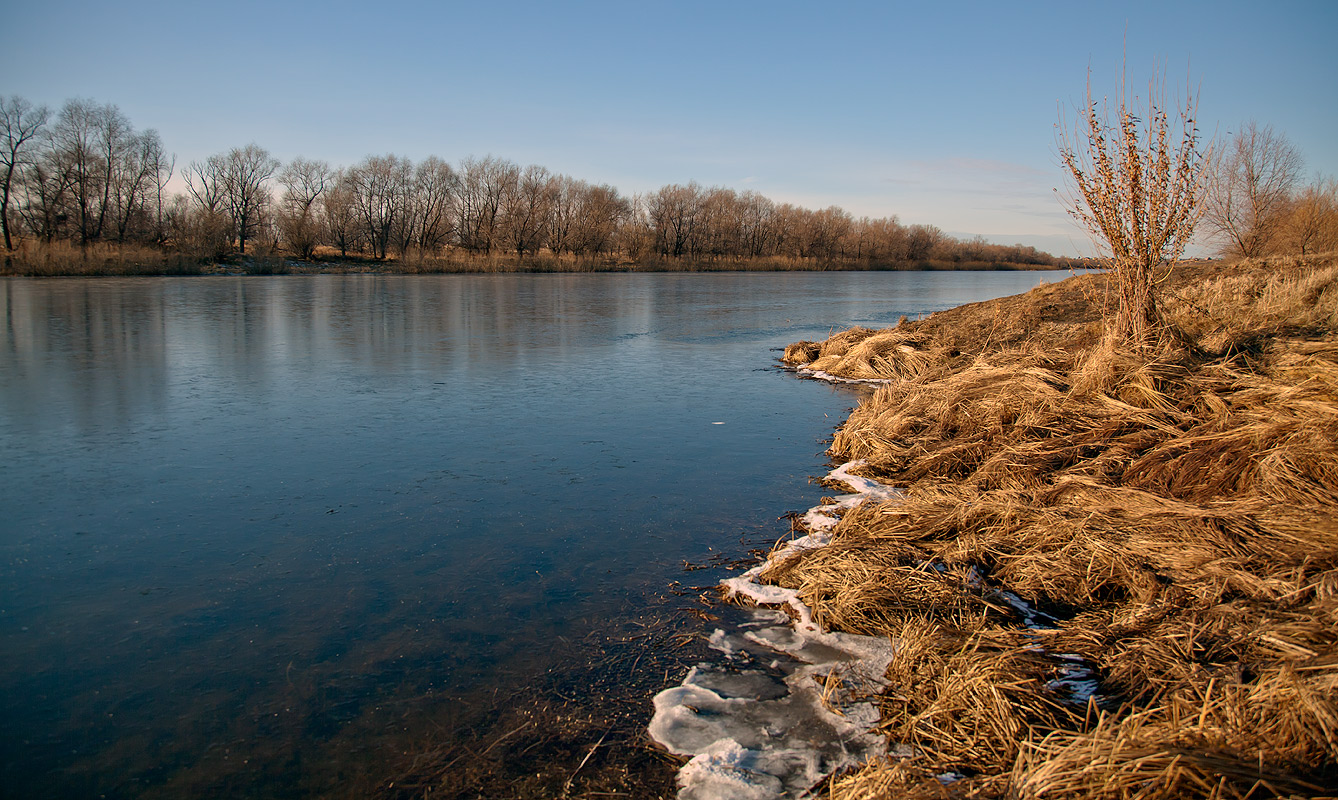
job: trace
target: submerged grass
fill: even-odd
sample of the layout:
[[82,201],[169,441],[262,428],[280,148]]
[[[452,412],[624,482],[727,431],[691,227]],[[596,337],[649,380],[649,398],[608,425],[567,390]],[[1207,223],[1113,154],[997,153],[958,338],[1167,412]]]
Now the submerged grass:
[[[892,636],[901,644],[882,706],[884,732],[914,755],[876,764],[831,783],[832,797],[1252,798],[1332,796],[1338,783],[1338,261],[1332,256],[1181,268],[1165,289],[1175,344],[1144,358],[1122,351],[1101,335],[1102,275],[1083,276],[1012,298],[955,309],[882,331],[853,328],[820,343],[796,343],[785,360],[844,377],[889,379],[854,411],[832,441],[833,458],[867,460],[866,474],[907,490],[899,502],[859,507],[842,517],[827,548],[804,551],[770,568],[767,579],[799,590],[820,621],[831,628]],[[1077,663],[1090,672],[1097,694],[1073,696],[1061,680]],[[1003,600],[1010,592],[1045,614],[1040,626]]]

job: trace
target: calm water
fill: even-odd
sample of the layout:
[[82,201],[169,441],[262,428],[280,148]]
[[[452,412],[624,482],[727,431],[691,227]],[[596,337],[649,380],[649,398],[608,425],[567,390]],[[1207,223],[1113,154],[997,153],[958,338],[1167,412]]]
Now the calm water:
[[[694,602],[665,590],[674,582],[708,585],[726,573],[717,565],[784,534],[783,514],[812,505],[822,491],[807,479],[824,471],[824,441],[856,396],[777,370],[775,348],[854,324],[875,326],[1063,278],[1054,273],[800,273],[778,274],[464,276],[4,280],[0,287],[0,781],[0,792],[17,797],[184,795],[285,796],[338,793],[361,780],[379,786],[394,760],[447,738],[473,706],[494,714],[499,690],[538,686],[580,658],[580,643],[622,641],[654,610],[667,615]],[[682,676],[652,674],[647,684],[659,689]],[[685,562],[718,566],[685,573]]]

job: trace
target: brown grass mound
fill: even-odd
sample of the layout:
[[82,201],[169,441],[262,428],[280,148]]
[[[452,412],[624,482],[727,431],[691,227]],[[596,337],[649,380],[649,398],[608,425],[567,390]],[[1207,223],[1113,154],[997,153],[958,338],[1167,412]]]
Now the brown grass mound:
[[[866,459],[868,474],[907,489],[903,502],[853,510],[837,525],[832,546],[805,552],[769,570],[768,578],[798,589],[821,621],[834,628],[895,636],[903,643],[883,710],[889,738],[914,747],[916,755],[833,783],[838,797],[1223,797],[1316,796],[1338,780],[1338,267],[1332,258],[1236,264],[1209,278],[1200,266],[1173,277],[1166,308],[1182,346],[1142,359],[1091,335],[1101,276],[1087,276],[993,304],[979,304],[883,332],[846,331],[835,343],[795,348],[787,357],[845,377],[892,379],[865,400],[836,435],[831,451],[836,459]],[[1099,677],[1101,713],[1067,705],[1050,682],[1062,664],[1045,653],[1080,655]],[[1012,632],[1003,592],[1012,592],[1053,616],[1050,629]],[[952,769],[967,779],[945,785],[934,777]]]

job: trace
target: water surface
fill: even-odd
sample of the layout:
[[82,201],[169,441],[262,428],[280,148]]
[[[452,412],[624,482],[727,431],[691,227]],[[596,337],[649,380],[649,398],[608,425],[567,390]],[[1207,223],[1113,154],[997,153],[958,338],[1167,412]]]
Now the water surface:
[[[665,590],[676,582],[708,585],[726,574],[720,564],[785,534],[784,514],[812,506],[822,492],[807,479],[825,473],[824,442],[856,397],[852,391],[799,380],[775,367],[776,348],[855,324],[873,326],[1027,288],[1063,274],[999,272],[477,276],[370,276],[4,280],[0,287],[0,682],[0,791],[16,798],[209,794],[252,796],[348,795],[388,784],[391,766],[453,736],[473,710],[496,717],[500,697],[567,671],[582,642],[628,642],[651,608],[667,614],[695,602]],[[651,674],[647,686],[663,689],[683,676]],[[631,671],[664,661],[625,659]],[[717,566],[685,573],[684,564]]]

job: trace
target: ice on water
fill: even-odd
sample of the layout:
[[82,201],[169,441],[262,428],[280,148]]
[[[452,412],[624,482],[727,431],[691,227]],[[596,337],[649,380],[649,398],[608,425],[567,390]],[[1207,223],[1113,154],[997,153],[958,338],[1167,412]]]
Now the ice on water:
[[831,383],[844,384],[883,385],[891,383],[891,379],[880,379],[876,378],[870,379],[848,378],[834,375],[821,370],[816,370],[806,367],[800,367],[796,371],[799,376]]
[[[657,694],[649,734],[671,752],[692,757],[678,775],[683,800],[799,797],[828,774],[886,753],[885,738],[870,732],[879,717],[872,700],[885,685],[884,674],[894,651],[889,639],[824,632],[813,622],[811,612],[793,590],[756,583],[762,566],[723,583],[729,591],[758,603],[741,624],[712,632],[709,644],[724,656],[719,662],[695,666],[681,685]],[[839,467],[828,477],[851,486],[857,493],[838,498],[836,504],[816,507],[804,519],[812,533],[793,541],[776,558],[794,550],[826,545],[838,512],[872,496],[893,497],[893,490],[848,472],[858,464]]]
[[871,699],[884,684],[882,676],[893,651],[888,641],[840,634],[795,631],[787,615],[758,609],[752,612],[752,619],[730,632],[717,628],[710,641],[725,656],[720,662],[695,666],[681,685],[658,693],[649,734],[673,753],[693,756],[679,773],[680,797],[689,800],[742,797],[757,798],[798,797],[829,773],[885,753],[885,739],[868,731],[879,719]]

